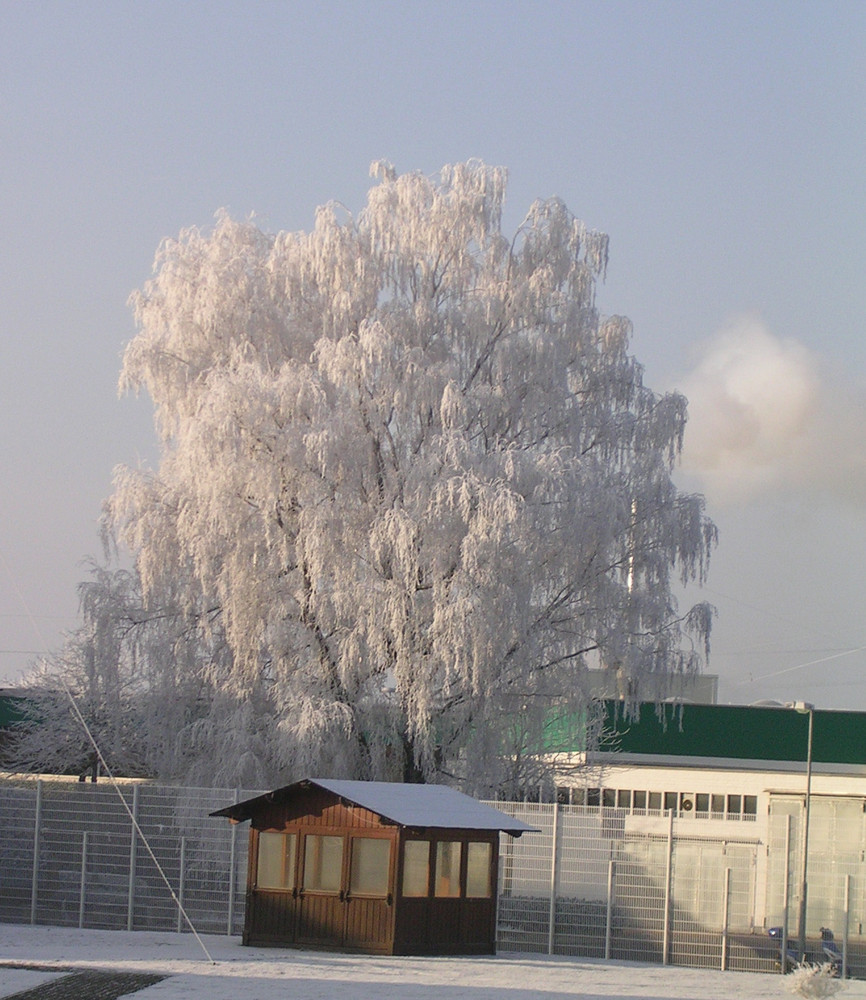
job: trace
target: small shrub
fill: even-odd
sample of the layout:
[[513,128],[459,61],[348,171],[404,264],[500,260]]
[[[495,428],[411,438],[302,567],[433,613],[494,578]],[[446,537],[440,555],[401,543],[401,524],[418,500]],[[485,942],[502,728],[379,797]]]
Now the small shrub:
[[844,988],[844,983],[837,976],[837,971],[831,963],[815,964],[806,962],[798,965],[795,969],[786,979],[786,985],[791,993],[809,1000],[820,1000],[834,996]]

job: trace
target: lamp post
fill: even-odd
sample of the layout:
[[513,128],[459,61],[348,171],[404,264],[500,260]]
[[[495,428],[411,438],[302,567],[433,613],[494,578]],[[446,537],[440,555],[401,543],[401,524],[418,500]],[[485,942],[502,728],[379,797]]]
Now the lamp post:
[[804,702],[796,702],[793,707],[799,714],[808,714],[808,731],[806,761],[806,785],[802,839],[801,876],[798,929],[798,949],[800,961],[805,963],[806,957],[806,929],[807,895],[808,847],[811,798],[814,705]]

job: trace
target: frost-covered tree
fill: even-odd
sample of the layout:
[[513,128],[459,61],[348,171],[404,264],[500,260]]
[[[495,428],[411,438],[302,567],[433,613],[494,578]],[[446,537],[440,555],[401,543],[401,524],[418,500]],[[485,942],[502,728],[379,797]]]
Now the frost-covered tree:
[[[81,625],[67,635],[60,651],[37,662],[25,681],[27,711],[24,720],[14,728],[4,754],[4,765],[14,770],[98,775],[101,763],[91,736],[112,772],[124,776],[188,778],[201,763],[193,745],[197,724],[219,710],[220,699],[209,683],[219,663],[231,660],[218,626],[218,610],[183,609],[163,592],[161,604],[143,602],[136,572],[91,563],[89,578],[79,585]],[[233,763],[230,775],[244,774],[255,788],[263,773],[240,755]],[[219,776],[217,768],[207,782]]]
[[607,264],[607,237],[585,229],[558,199],[535,202],[512,240],[501,233],[505,172],[474,162],[447,167],[434,179],[376,164],[366,207],[355,217],[334,204],[319,209],[312,232],[269,234],[220,214],[212,232],[191,229],[160,246],[152,279],[132,299],[139,331],[125,353],[120,386],[150,393],[163,450],[154,472],[121,470],[107,509],[110,523],[134,553],[146,597],[170,592],[185,615],[210,608],[230,654],[202,670],[210,691],[220,693],[223,708],[196,721],[202,748],[233,739],[225,768],[246,743],[236,735],[253,731],[271,781],[307,772],[459,781],[476,790],[537,780],[542,733],[549,712],[582,708],[581,677],[589,655],[629,679],[696,669],[706,650],[711,616],[702,604],[681,615],[671,592],[674,581],[702,579],[716,534],[698,496],[683,495],[670,480],[686,421],[686,401],[677,394],[659,396],[643,385],[641,367],[629,352],[629,322],[597,314],[594,289]]
[[144,723],[145,702],[150,684],[140,667],[142,647],[150,632],[133,573],[109,570],[92,563],[90,578],[79,585],[81,625],[67,636],[62,649],[57,655],[39,660],[27,678],[25,690],[30,690],[25,721],[14,728],[7,764],[15,770],[98,775],[99,766],[98,754],[81,722],[82,718],[114,771],[126,775],[148,775],[156,766],[150,746],[153,734]]

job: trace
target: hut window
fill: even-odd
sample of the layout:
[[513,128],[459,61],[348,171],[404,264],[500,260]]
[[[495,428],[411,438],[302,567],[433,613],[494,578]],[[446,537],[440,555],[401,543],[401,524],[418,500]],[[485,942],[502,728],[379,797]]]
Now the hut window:
[[429,876],[430,842],[425,840],[406,841],[404,845],[404,858],[402,892],[403,897],[424,897],[428,895]]
[[260,832],[258,838],[257,884],[258,888],[292,889],[295,885],[295,866],[297,839],[296,834],[285,834],[273,832]]
[[457,841],[439,841],[436,846],[436,860],[435,893],[436,897],[459,897],[460,891],[461,843]]
[[340,890],[342,877],[343,836],[306,835],[305,840],[304,867],[304,879],[303,884],[305,889],[336,892]]
[[492,844],[484,842],[470,842],[467,847],[467,861],[466,896],[470,898],[487,898],[491,896],[491,872]]
[[388,894],[390,859],[390,840],[357,837],[352,840],[352,857],[350,889],[352,893],[384,896]]

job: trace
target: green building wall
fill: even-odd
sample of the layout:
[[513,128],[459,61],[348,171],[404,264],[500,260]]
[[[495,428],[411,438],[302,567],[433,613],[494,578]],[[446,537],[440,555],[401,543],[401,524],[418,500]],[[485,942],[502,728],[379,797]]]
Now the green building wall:
[[[626,715],[623,702],[609,701],[604,703],[604,727],[608,740],[605,750],[638,755],[778,761],[805,761],[807,757],[809,714],[789,708],[691,704],[640,704],[633,716]],[[866,712],[814,710],[812,762],[859,765],[866,764]]]

